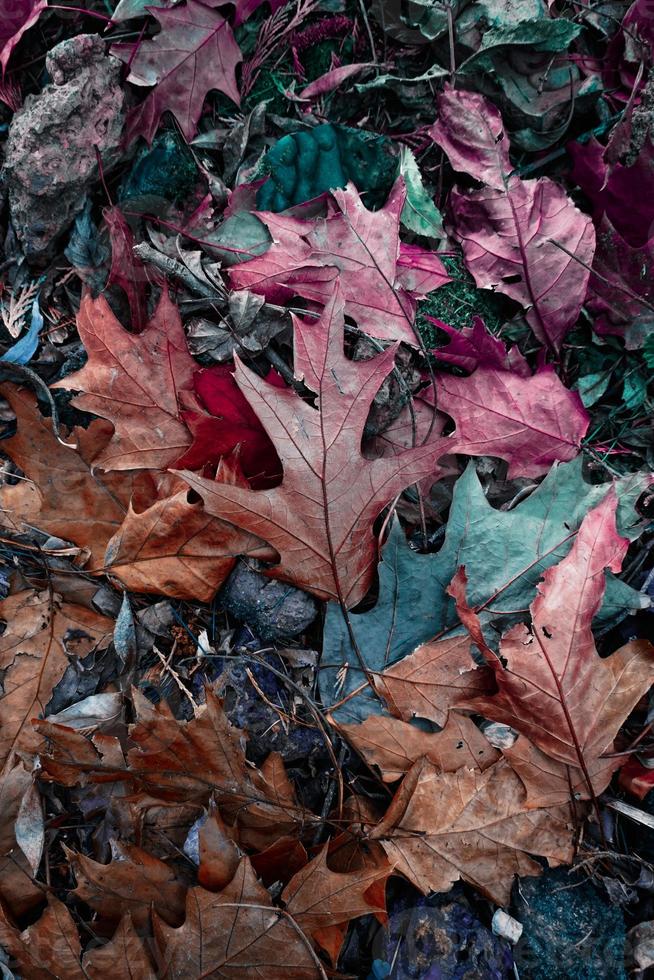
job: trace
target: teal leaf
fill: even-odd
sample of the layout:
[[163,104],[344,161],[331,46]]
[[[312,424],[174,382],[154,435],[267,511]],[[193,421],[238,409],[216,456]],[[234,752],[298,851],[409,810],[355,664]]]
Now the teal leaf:
[[[555,465],[532,494],[509,511],[496,510],[488,502],[472,462],[456,483],[443,547],[437,554],[422,555],[412,552],[396,522],[383,549],[379,570],[379,595],[375,606],[366,612],[349,614],[355,640],[368,670],[381,671],[439,633],[460,628],[452,600],[445,592],[458,567],[464,564],[469,580],[467,594],[471,606],[480,607],[480,619],[487,628],[492,622],[501,632],[525,616],[544,570],[560,561],[569,551],[585,514],[602,500],[611,484],[591,485],[583,480],[581,456],[569,463]],[[364,677],[339,606],[329,604],[325,620],[320,690],[324,705],[336,703],[363,683]],[[648,606],[648,599],[613,576],[607,576],[607,594],[595,624],[601,628],[617,621],[631,610]],[[619,532],[634,540],[644,528],[633,507],[650,480],[645,476],[635,475],[617,481]],[[367,687],[333,713],[341,722],[358,722],[383,708],[376,696]],[[347,662],[344,683],[340,668]]]
[[2,356],[0,360],[14,364],[25,365],[30,361],[37,349],[39,342],[40,332],[43,326],[43,317],[39,308],[38,294],[33,301],[30,327],[26,333],[11,347]]
[[417,234],[431,238],[444,238],[444,233],[441,214],[426,190],[422,181],[422,177],[413,153],[407,147],[403,147],[400,159],[400,173],[404,179],[407,193],[401,216],[401,221],[404,227]]

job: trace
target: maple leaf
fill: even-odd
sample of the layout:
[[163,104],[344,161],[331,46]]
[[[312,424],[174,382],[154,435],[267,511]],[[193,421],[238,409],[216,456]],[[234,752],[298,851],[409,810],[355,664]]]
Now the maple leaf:
[[610,748],[621,724],[654,679],[654,648],[645,640],[628,643],[610,657],[599,659],[590,626],[604,595],[604,569],[619,570],[629,542],[617,534],[615,522],[616,496],[612,489],[605,499],[585,517],[570,553],[558,564],[545,571],[536,599],[530,605],[531,627],[519,624],[503,636],[499,652],[507,668],[485,643],[477,616],[465,601],[465,571],[459,570],[450,587],[460,616],[495,676],[498,693],[470,700],[465,706],[491,719],[504,722],[528,736],[539,749],[556,760],[582,770],[590,786],[590,767]]
[[[548,179],[522,180],[516,176],[507,176],[509,142],[503,130],[500,116],[494,106],[481,96],[447,87],[439,99],[439,120],[431,132],[452,160],[452,164],[486,184],[479,190],[452,189],[449,200],[456,235],[462,244],[466,265],[479,287],[498,290],[527,308],[526,319],[540,341],[557,351],[565,334],[576,322],[586,293],[595,246],[595,234],[591,219],[576,208],[560,186]],[[474,142],[468,143],[461,136],[461,123],[466,118],[465,128],[477,131]]]
[[379,339],[404,341],[415,346],[418,342],[414,324],[417,299],[450,281],[442,262],[435,254],[415,246],[404,246],[399,239],[400,216],[407,194],[401,176],[396,182],[383,208],[374,212],[366,210],[353,184],[332,192],[333,205],[327,217],[305,220],[287,215],[262,212],[255,213],[268,229],[274,242],[264,254],[231,268],[229,273],[232,286],[262,294],[271,302],[285,302],[297,295],[324,306],[332,294],[335,275],[340,274],[346,314],[354,319],[360,329]]
[[237,382],[275,445],[285,472],[281,486],[257,492],[221,485],[183,470],[180,474],[203,498],[207,511],[264,539],[279,552],[280,562],[267,572],[309,590],[322,598],[339,600],[352,607],[365,595],[374,573],[376,546],[371,527],[380,510],[402,489],[427,475],[435,475],[437,460],[451,443],[445,438],[391,457],[367,461],[360,452],[363,430],[372,399],[393,365],[394,348],[368,361],[347,361],[343,352],[343,299],[337,287],[316,324],[294,319],[295,372],[319,398],[318,410],[300,399],[293,391],[267,385],[237,362]]
[[110,441],[113,427],[108,421],[96,419],[86,428],[76,427],[67,437],[78,450],[63,444],[53,434],[51,421],[40,414],[36,400],[28,390],[5,384],[0,388],[1,395],[9,402],[17,417],[18,426],[16,434],[3,442],[3,450],[35,485],[22,482],[16,487],[3,486],[0,492],[3,507],[7,512],[5,523],[11,522],[19,530],[21,521],[37,525],[40,530],[69,541],[88,551],[90,556],[85,570],[96,571],[103,569],[105,545],[122,524],[132,493],[135,500],[149,501],[154,494],[154,488],[145,474],[138,488],[135,484],[137,473],[101,474],[94,471],[94,462]]
[[[199,403],[198,408],[184,410],[180,415],[193,436],[193,443],[176,462],[177,467],[199,470],[208,464],[216,464],[220,458],[238,449],[238,463],[254,489],[264,488],[278,482],[281,475],[281,465],[274,447],[257,416],[235,381],[233,366],[215,365],[194,374],[193,389]],[[276,372],[270,369],[265,382],[284,388],[284,382]],[[185,394],[185,403],[190,405],[190,399]]]
[[186,902],[186,917],[182,926],[174,928],[161,921],[155,912],[153,919],[156,953],[161,975],[177,980],[189,977],[230,975],[247,980],[266,977],[285,977],[291,980],[317,980],[324,975],[306,938],[289,916],[282,915],[272,904],[269,893],[256,879],[248,859],[244,857],[230,885],[217,894],[198,887],[188,890]]
[[190,443],[190,435],[180,417],[179,391],[190,388],[197,365],[189,353],[178,310],[164,288],[154,316],[144,331],[137,335],[129,333],[120,325],[103,296],[93,299],[88,295],[83,296],[77,321],[80,337],[89,355],[87,365],[56,383],[51,387],[80,390],[84,393],[72,399],[75,406],[110,420],[115,429],[111,443],[94,459],[94,465],[106,470],[142,469],[164,469],[175,461]]
[[408,772],[396,793],[384,818],[370,833],[371,839],[380,841],[394,867],[425,894],[431,891],[448,891],[458,879],[465,880],[499,905],[508,905],[514,875],[539,875],[543,869],[529,854],[545,857],[551,865],[572,862],[574,825],[569,806],[551,806],[527,809],[524,785],[507,761],[502,759],[483,772],[462,768],[454,773],[443,773],[426,758],[421,758]]
[[161,25],[161,32],[153,39],[130,44],[113,44],[111,52],[131,67],[128,81],[140,86],[155,85],[154,89],[141,104],[129,112],[126,125],[125,141],[128,145],[138,136],[142,136],[151,144],[164,111],[170,111],[175,117],[187,142],[191,141],[195,135],[206,95],[214,89],[222,92],[239,106],[240,100],[235,71],[242,57],[229,23],[209,4],[188,0],[183,4],[170,9],[152,8],[152,12]]
[[36,750],[38,739],[30,721],[43,713],[55,687],[67,668],[70,654],[84,655],[110,640],[114,625],[112,620],[81,606],[63,602],[56,594],[26,590],[10,596],[0,602],[0,617],[8,622],[7,628],[0,638],[0,669],[3,673],[3,707],[0,725],[0,766],[17,750],[28,752]]
[[104,569],[107,573],[116,575],[128,590],[209,602],[233,569],[240,554],[275,561],[276,553],[255,536],[207,514],[200,502],[189,502],[189,488],[180,482],[181,489],[157,501],[144,511],[136,512],[131,505],[122,524],[107,546]]
[[74,895],[88,904],[103,919],[118,922],[127,910],[137,928],[148,925],[152,906],[168,923],[177,924],[183,920],[185,903],[186,887],[169,866],[139,847],[114,841],[112,845],[113,859],[107,866],[65,847],[65,852],[77,884]]
[[423,756],[430,760],[441,772],[454,772],[463,767],[484,770],[497,761],[501,756],[491,745],[474,723],[464,715],[451,712],[444,728],[439,732],[427,732],[398,718],[380,715],[369,717],[359,724],[344,724],[337,727],[369,764],[378,767],[385,782],[394,782],[400,778]]

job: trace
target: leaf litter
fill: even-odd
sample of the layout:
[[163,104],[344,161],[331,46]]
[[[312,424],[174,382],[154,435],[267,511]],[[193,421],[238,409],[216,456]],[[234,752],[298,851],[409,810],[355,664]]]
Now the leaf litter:
[[[0,135],[5,145],[0,345],[2,464],[0,475],[0,953],[3,973],[25,977],[282,978],[452,976],[474,960],[476,976],[548,976],[541,919],[526,912],[521,890],[548,889],[562,866],[601,910],[577,940],[566,931],[574,897],[562,900],[553,963],[581,948],[589,977],[627,975],[617,935],[601,932],[604,913],[637,932],[646,928],[652,885],[652,543],[654,443],[652,428],[653,30],[647,3],[527,5],[518,18],[512,4],[390,5],[184,1],[152,8],[138,0],[120,0],[114,11],[93,0],[84,8],[14,3],[0,26]],[[520,924],[508,936],[490,931],[497,909]]]

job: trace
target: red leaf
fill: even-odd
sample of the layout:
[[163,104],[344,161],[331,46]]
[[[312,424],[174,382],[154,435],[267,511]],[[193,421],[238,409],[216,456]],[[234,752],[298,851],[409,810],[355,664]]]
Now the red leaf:
[[131,326],[136,333],[140,333],[146,326],[147,316],[145,284],[150,280],[157,280],[156,274],[133,253],[134,239],[130,227],[120,210],[115,206],[104,211],[104,219],[109,231],[111,246],[111,266],[106,286],[119,285],[126,294],[131,314]]
[[27,30],[37,22],[43,10],[47,8],[47,0],[18,0],[3,5],[0,21],[0,64],[2,68],[2,76],[4,76],[9,58],[14,48]]
[[[242,471],[255,489],[261,489],[278,483],[281,477],[281,464],[274,447],[257,416],[236,383],[232,366],[216,365],[194,374],[193,384],[200,408],[207,411],[190,410],[182,412],[182,417],[193,437],[193,443],[176,462],[177,467],[199,470],[208,464],[215,466],[221,457],[228,455],[238,448],[238,460]],[[272,369],[266,379],[267,383],[283,388],[285,383]]]
[[162,30],[154,39],[137,43],[136,56],[133,43],[112,45],[112,53],[131,66],[128,80],[137,85],[155,85],[154,90],[128,116],[125,139],[129,145],[137,136],[143,136],[150,145],[164,111],[170,111],[175,117],[186,140],[190,142],[194,137],[207,93],[213,89],[219,90],[238,105],[241,101],[234,71],[243,58],[230,26],[221,14],[197,0],[189,0],[184,4],[168,10],[154,7],[151,11],[161,25]]
[[305,220],[283,214],[257,213],[272,235],[273,243],[266,253],[230,269],[229,274],[235,288],[248,288],[274,302],[284,302],[297,295],[323,305],[332,293],[334,276],[339,272],[345,301],[345,313],[353,318],[361,330],[381,339],[400,340],[416,345],[414,325],[417,299],[450,281],[440,260],[435,254],[415,246],[403,246],[399,239],[399,221],[406,194],[403,179],[399,177],[383,209],[375,212],[366,210],[353,184],[332,193],[335,206],[327,217]]
[[343,354],[343,297],[337,287],[317,324],[294,319],[295,372],[320,397],[317,411],[290,389],[277,389],[237,363],[237,382],[276,446],[285,471],[281,486],[257,492],[221,485],[186,471],[180,475],[203,497],[207,511],[253,533],[269,542],[280,555],[280,563],[269,572],[327,599],[340,599],[353,606],[365,595],[374,574],[377,549],[371,526],[381,510],[398,492],[423,477],[436,474],[438,460],[452,444],[446,437],[387,458],[368,460],[361,455],[362,434],[372,400],[393,365],[394,347],[368,361],[348,361]]

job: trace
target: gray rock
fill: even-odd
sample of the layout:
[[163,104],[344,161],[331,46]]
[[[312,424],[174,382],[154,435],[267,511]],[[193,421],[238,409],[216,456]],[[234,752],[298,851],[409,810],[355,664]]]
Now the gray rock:
[[221,604],[225,611],[247,626],[262,640],[269,641],[297,635],[309,626],[317,614],[317,604],[312,597],[291,585],[268,578],[253,567],[253,563],[241,561],[231,574],[220,595]]
[[12,224],[27,258],[32,261],[43,261],[52,255],[58,236],[69,227],[84,206],[86,190],[98,176],[96,146],[101,156],[105,170],[110,168],[120,157],[119,145],[124,119],[124,95],[119,83],[121,63],[105,53],[106,43],[97,35],[79,35],[55,46],[47,55],[46,68],[53,81],[37,95],[28,96],[23,107],[14,116],[7,139],[3,178],[7,187]]

